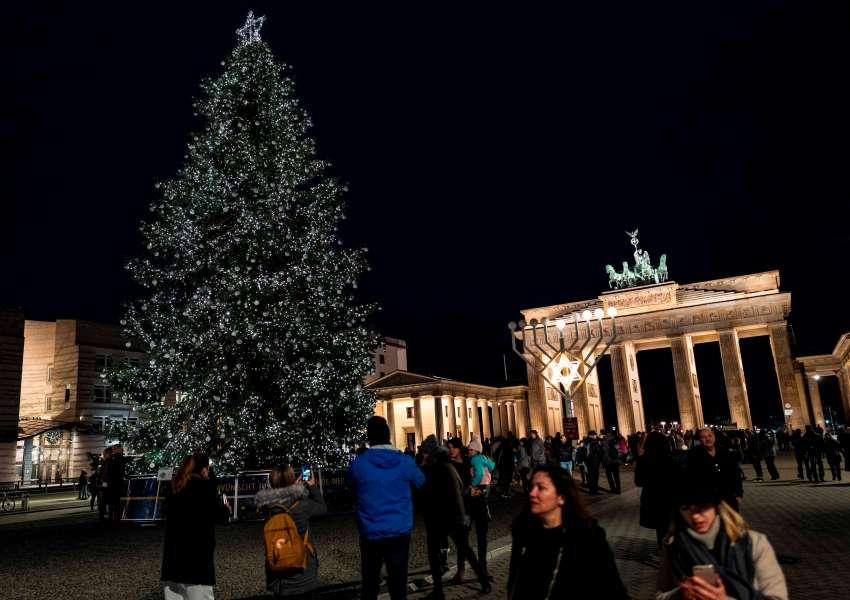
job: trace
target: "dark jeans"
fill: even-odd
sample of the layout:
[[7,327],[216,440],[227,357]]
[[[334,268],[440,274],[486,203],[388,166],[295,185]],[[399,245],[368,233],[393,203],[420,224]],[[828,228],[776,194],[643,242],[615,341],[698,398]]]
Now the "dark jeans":
[[775,456],[766,456],[764,460],[772,481],[773,480],[779,479],[780,475],[775,465]]
[[807,453],[806,462],[806,476],[809,481],[824,481],[824,467],[821,453],[811,450]]
[[587,464],[587,483],[590,493],[594,494],[598,492],[600,469],[598,463],[597,465]]
[[620,475],[619,464],[605,465],[606,475],[610,491],[616,493],[620,493],[621,491]]
[[386,564],[388,590],[392,600],[404,600],[406,596],[407,577],[410,535],[385,538],[375,540],[368,540],[360,537],[362,585],[361,600],[377,600],[380,584],[381,565]]
[[525,494],[528,494],[530,490],[530,481],[529,476],[531,468],[525,467],[520,469],[520,476],[523,488]]
[[761,480],[763,477],[763,471],[760,458],[751,457],[751,463],[754,469],[756,478]]
[[98,507],[99,520],[102,521],[106,520],[107,502],[107,494],[106,489],[101,488],[98,492],[98,497],[97,501]]
[[831,472],[832,480],[841,480],[841,459],[840,455],[834,457],[828,458],[829,467]]
[[499,468],[499,486],[503,494],[507,494],[510,493],[514,470],[513,465],[501,465]]
[[482,495],[470,498],[470,515],[473,520],[476,534],[477,544],[477,557],[484,571],[486,571],[487,559],[487,536],[489,528],[489,514],[486,497]]

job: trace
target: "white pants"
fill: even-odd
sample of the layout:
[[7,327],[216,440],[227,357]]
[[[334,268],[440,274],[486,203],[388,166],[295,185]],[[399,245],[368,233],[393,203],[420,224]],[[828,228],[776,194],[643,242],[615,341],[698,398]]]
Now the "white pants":
[[164,582],[164,600],[214,600],[213,586],[190,584],[186,584],[171,582]]

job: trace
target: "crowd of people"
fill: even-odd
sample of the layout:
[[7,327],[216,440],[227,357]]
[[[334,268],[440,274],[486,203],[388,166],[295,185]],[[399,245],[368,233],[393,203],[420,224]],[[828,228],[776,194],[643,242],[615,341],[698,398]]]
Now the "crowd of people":
[[[740,513],[743,500],[742,463],[755,460],[763,461],[773,478],[776,435],[746,432],[732,435],[706,428],[695,432],[668,430],[624,436],[592,432],[576,443],[559,434],[543,439],[534,431],[521,440],[509,433],[491,440],[427,437],[416,451],[401,451],[391,444],[388,422],[376,415],[367,424],[368,445],[362,447],[348,469],[347,482],[355,496],[361,560],[361,599],[376,600],[384,568],[389,596],[394,600],[407,598],[409,555],[415,508],[423,514],[431,585],[427,598],[442,600],[449,566],[449,543],[455,548],[456,570],[451,582],[474,581],[485,595],[494,588],[487,564],[491,497],[523,494],[523,508],[513,522],[507,589],[507,598],[532,600],[567,597],[629,598],[604,531],[591,516],[582,495],[599,494],[599,478],[604,468],[610,493],[621,493],[620,465],[634,463],[635,486],[641,487],[639,524],[655,531],[659,557],[658,599],[712,600],[725,598],[785,600],[788,596],[784,576],[767,536],[750,529]],[[162,573],[166,599],[213,599],[215,524],[227,520],[230,508],[226,498],[217,498],[207,456],[188,456],[174,478],[167,517]],[[272,469],[269,488],[257,492],[256,508],[265,511],[266,585],[276,597],[312,598],[319,583],[319,553],[310,539],[310,520],[328,510],[311,474],[306,481],[288,464]],[[805,465],[820,433],[813,428],[798,436],[806,440]],[[787,442],[796,452],[795,432]],[[467,564],[474,577],[467,578]]]
[[121,499],[126,487],[126,472],[127,462],[121,443],[105,447],[91,474],[82,471],[78,479],[79,499],[89,499],[90,505],[90,510],[94,511],[97,506],[99,521],[114,523],[121,521],[122,511]]

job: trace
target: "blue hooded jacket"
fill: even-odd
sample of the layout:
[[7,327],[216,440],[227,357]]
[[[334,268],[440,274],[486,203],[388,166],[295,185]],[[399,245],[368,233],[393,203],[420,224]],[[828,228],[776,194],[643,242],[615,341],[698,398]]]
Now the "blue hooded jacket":
[[407,535],[413,530],[413,513],[411,485],[420,488],[425,482],[424,476],[411,457],[390,446],[381,446],[371,448],[356,458],[349,468],[347,482],[356,495],[358,524],[361,536],[371,540]]

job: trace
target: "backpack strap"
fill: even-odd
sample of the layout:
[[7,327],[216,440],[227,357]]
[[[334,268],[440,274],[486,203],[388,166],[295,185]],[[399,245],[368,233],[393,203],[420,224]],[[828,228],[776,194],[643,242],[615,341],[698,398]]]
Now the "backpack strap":
[[[315,548],[309,539],[309,526],[305,531],[303,542],[309,553],[316,557],[316,552]],[[284,511],[289,514],[300,502],[300,500],[293,503],[293,504],[288,507],[283,507]]]

